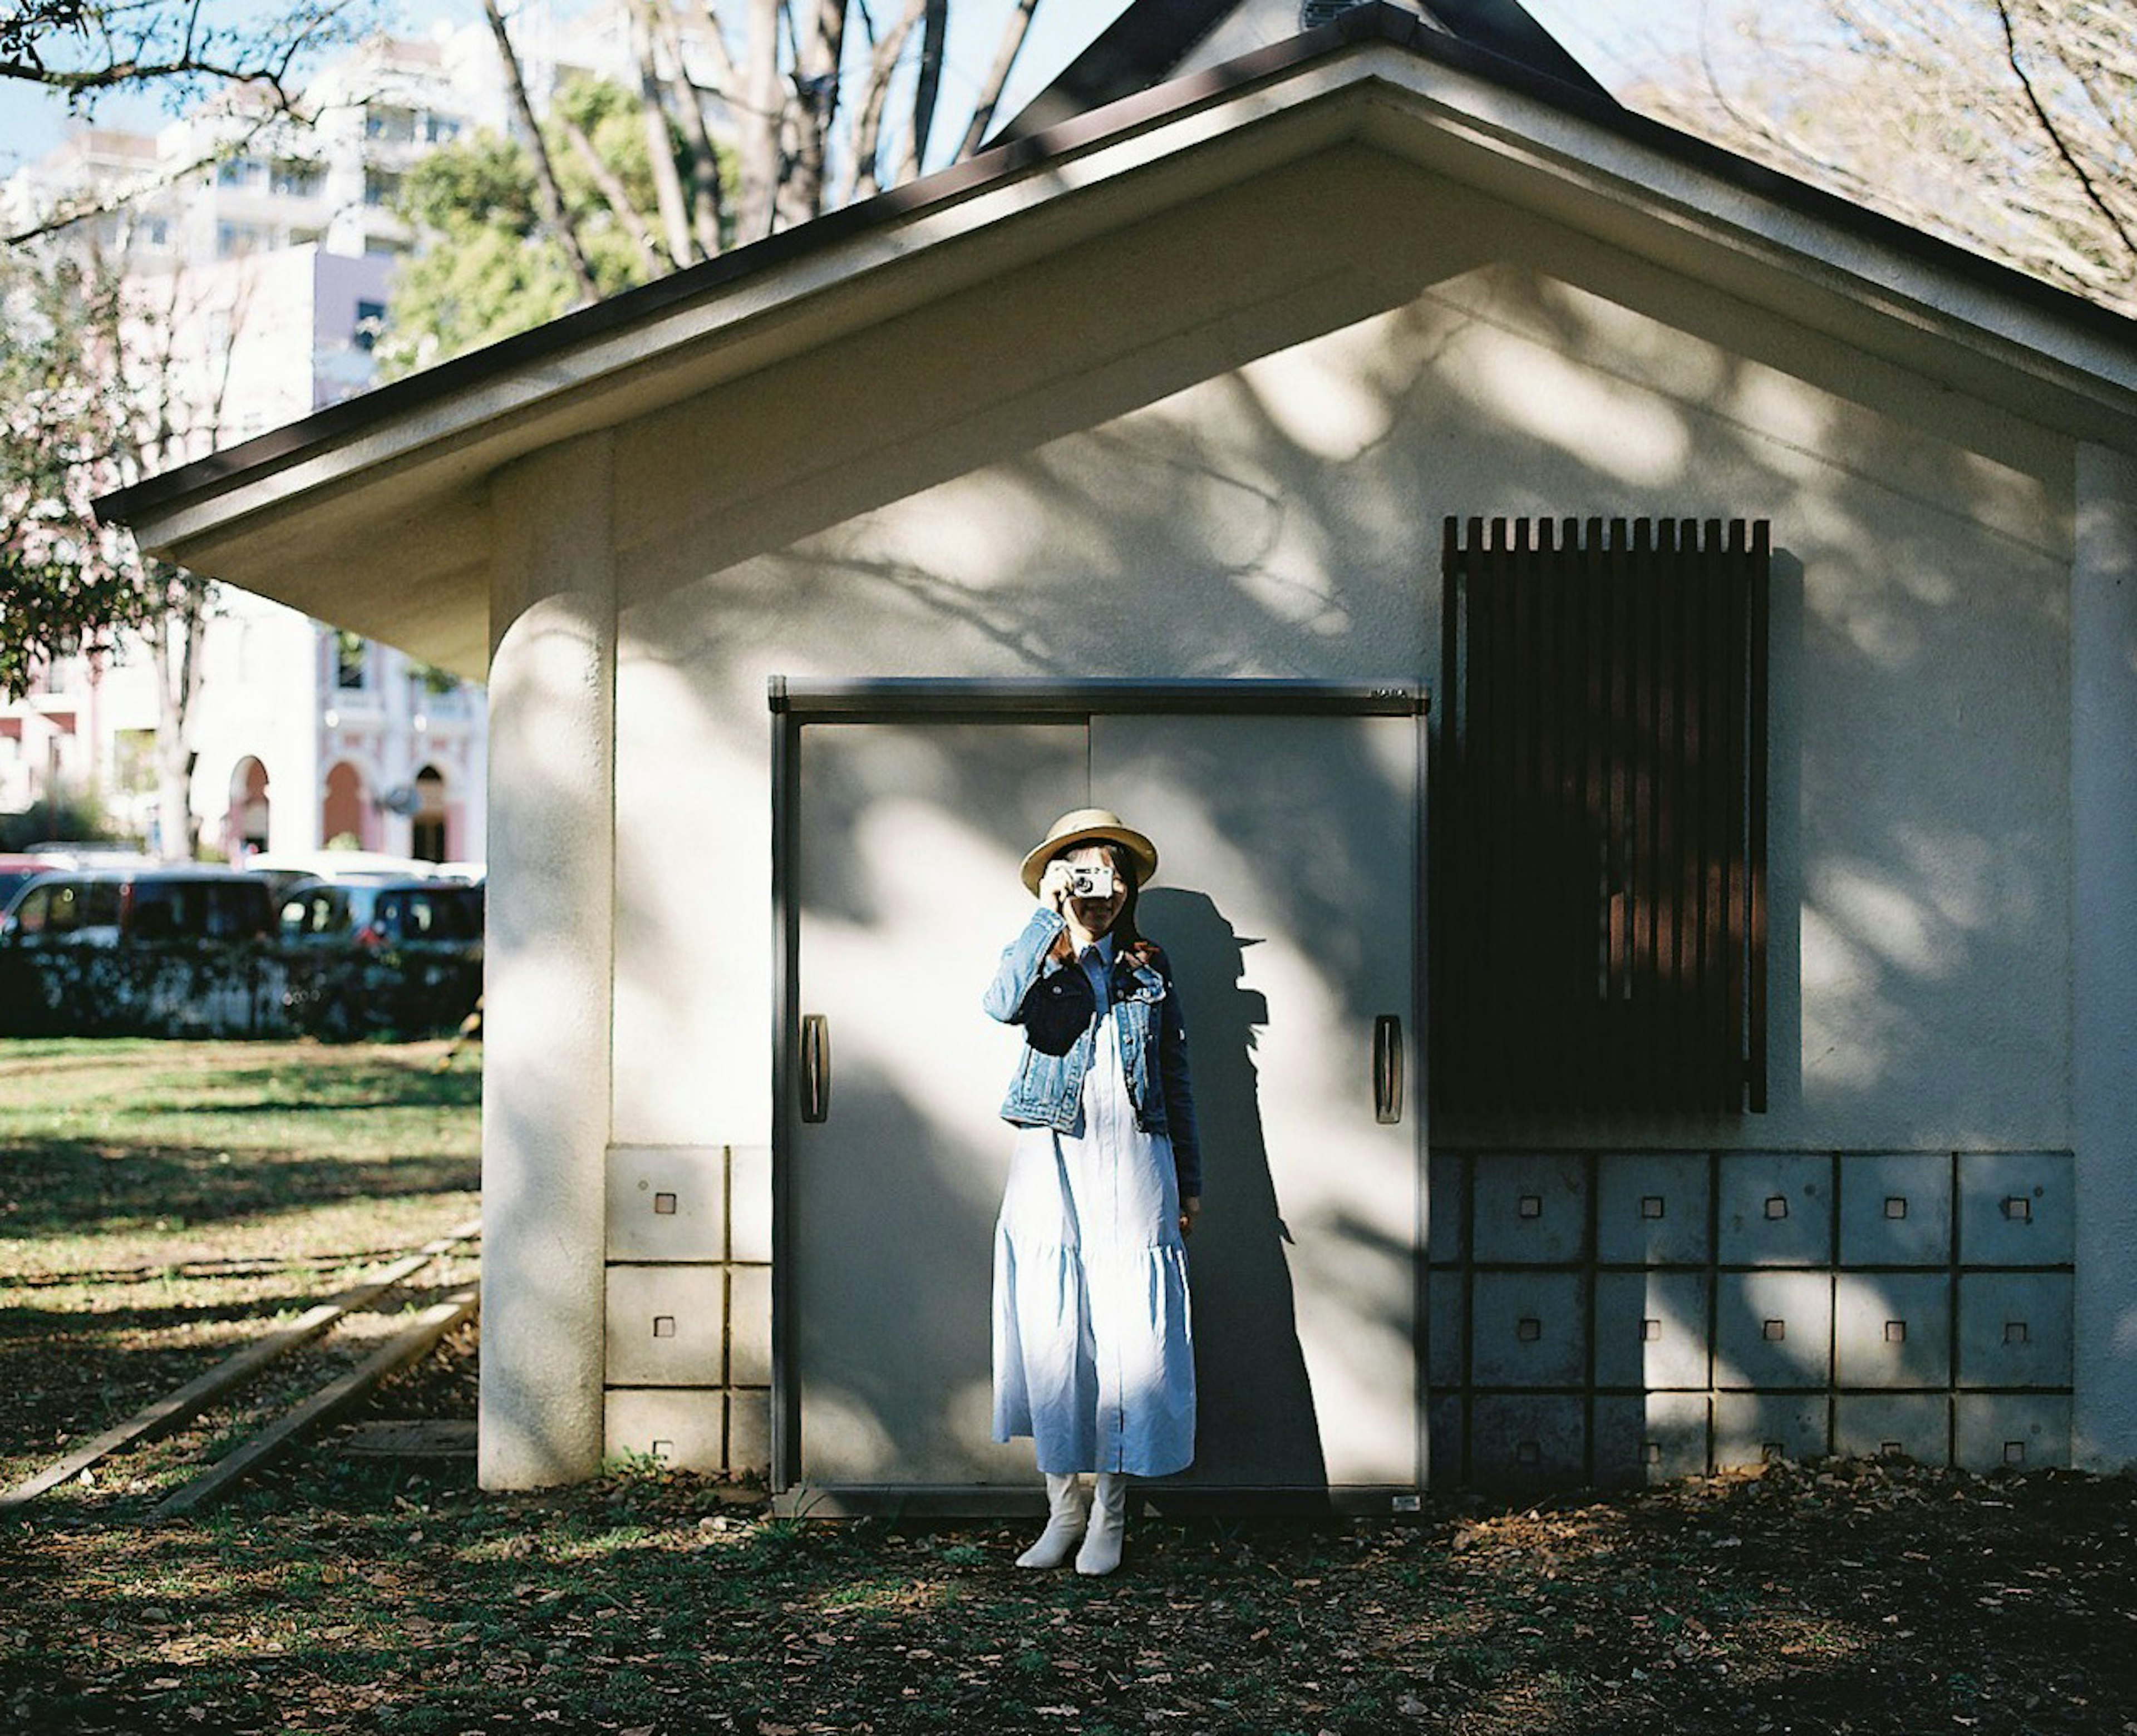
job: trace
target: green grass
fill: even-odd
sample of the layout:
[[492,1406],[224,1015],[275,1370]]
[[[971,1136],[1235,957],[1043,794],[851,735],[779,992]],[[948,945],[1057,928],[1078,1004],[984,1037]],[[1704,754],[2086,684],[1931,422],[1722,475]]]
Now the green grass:
[[[1409,1522],[1135,1521],[1123,1572],[1105,1581],[1015,1569],[1026,1528],[973,1523],[924,1529],[771,1518],[757,1493],[625,1463],[591,1485],[528,1495],[479,1492],[470,1468],[358,1461],[324,1439],[195,1521],[147,1529],[139,1516],[192,1452],[240,1437],[251,1413],[233,1406],[110,1472],[144,1491],[70,1490],[0,1521],[0,1732],[184,1730],[458,1736],[465,1732],[1049,1733],[1049,1736],[1438,1732],[1460,1736],[2130,1736],[2137,1706],[2137,1485],[2064,1473],[1993,1479],[1872,1466],[1793,1467],[1525,1509],[1444,1505]],[[473,1211],[478,1087],[471,1072],[433,1072],[439,1048],[111,1043],[17,1044],[0,1051],[0,1198],[14,1204],[0,1238],[0,1474],[32,1466],[110,1411],[131,1408],[392,1249],[436,1233]],[[470,1415],[475,1346],[471,1330],[375,1399],[377,1416]],[[335,1354],[329,1346],[265,1385],[260,1408],[303,1388]]]
[[[443,1043],[386,1046],[56,1039],[0,1043],[0,1486],[37,1470],[66,1444],[106,1427],[397,1252],[473,1218],[479,1209],[479,1053],[438,1070]],[[251,1426],[252,1409],[242,1405],[203,1420],[189,1447]],[[150,1456],[121,1473],[144,1497],[170,1481]],[[315,1372],[316,1357],[277,1374]],[[254,1403],[282,1396],[270,1383]]]

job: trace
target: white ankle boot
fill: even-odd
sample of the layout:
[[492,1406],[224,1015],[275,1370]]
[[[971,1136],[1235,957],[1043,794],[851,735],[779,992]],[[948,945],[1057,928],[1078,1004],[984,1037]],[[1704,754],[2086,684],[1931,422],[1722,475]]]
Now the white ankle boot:
[[1102,1471],[1097,1475],[1095,1495],[1082,1546],[1074,1562],[1078,1573],[1093,1576],[1109,1575],[1119,1566],[1122,1555],[1129,1480],[1125,1475]]
[[1091,1510],[1091,1496],[1078,1476],[1048,1474],[1045,1478],[1049,1500],[1049,1522],[1038,1539],[1016,1559],[1016,1567],[1029,1568],[1055,1568],[1066,1563],[1085,1532]]

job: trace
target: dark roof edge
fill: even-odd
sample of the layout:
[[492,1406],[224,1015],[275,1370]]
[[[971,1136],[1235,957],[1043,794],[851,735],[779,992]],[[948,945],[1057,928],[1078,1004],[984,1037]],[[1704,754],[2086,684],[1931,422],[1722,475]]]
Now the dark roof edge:
[[[1239,0],[1136,0],[1054,80],[988,140],[989,146],[1035,134],[1078,114],[1152,87],[1161,81],[1237,7]],[[1452,37],[1607,100],[1615,100],[1516,0],[1419,0]],[[1391,12],[1405,22],[1413,17],[1407,9],[1368,0],[1354,9]],[[1348,13],[1316,31],[1346,22]]]
[[1351,45],[1383,40],[1554,107],[1773,203],[1856,233],[1933,268],[1980,285],[2115,343],[2137,348],[2137,319],[1649,119],[1457,39],[1390,5],[1364,5],[1308,33],[996,148],[940,172],[668,275],[101,497],[94,504],[100,522],[122,523],[179,497],[279,464],[376,423],[582,342],[605,337],[742,279],[932,207],[947,206],[1051,158],[1211,102]]

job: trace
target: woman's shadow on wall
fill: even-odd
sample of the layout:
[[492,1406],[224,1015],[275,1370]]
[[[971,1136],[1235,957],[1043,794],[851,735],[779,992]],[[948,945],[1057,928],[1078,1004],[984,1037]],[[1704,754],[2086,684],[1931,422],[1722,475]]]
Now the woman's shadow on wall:
[[1255,941],[1239,936],[1206,893],[1157,887],[1139,901],[1140,925],[1170,959],[1185,1018],[1208,1206],[1189,1243],[1198,1406],[1195,1464],[1174,1486],[1326,1490],[1326,1471],[1314,1399],[1297,1327],[1292,1275],[1286,1250],[1292,1240],[1280,1213],[1262,1123],[1254,1054],[1258,1029],[1270,1021],[1266,997],[1244,985],[1245,949]]

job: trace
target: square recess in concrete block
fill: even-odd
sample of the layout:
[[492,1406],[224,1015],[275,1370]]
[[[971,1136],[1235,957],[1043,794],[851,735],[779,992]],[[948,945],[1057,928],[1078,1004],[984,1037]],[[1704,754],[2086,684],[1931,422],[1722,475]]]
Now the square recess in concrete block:
[[2072,1279],[2066,1272],[1962,1272],[1959,1278],[1958,1384],[1967,1387],[2068,1387],[2072,1379]]
[[640,1388],[609,1391],[604,1394],[606,1452],[611,1459],[628,1455],[654,1457],[676,1470],[714,1474],[726,1468],[723,1442],[725,1417],[724,1395],[717,1389]]
[[2074,1238],[2072,1160],[2068,1153],[1989,1154],[1960,1153],[1958,1162],[1960,1216],[1959,1258],[1963,1265],[2066,1265],[2073,1258]]
[[1704,1153],[1605,1154],[1597,1160],[1597,1258],[1604,1263],[1648,1265],[1704,1264],[1710,1256],[1709,1160]]
[[1461,1384],[1468,1328],[1465,1275],[1459,1271],[1434,1270],[1428,1273],[1427,1287],[1429,1313],[1426,1325],[1428,1386],[1441,1389]]
[[1715,1383],[1717,1387],[1784,1388],[1826,1386],[1831,1369],[1832,1277],[1827,1272],[1726,1271],[1716,1273]]
[[1823,1456],[1831,1450],[1828,1400],[1823,1394],[1781,1393],[1720,1393],[1714,1402],[1714,1466],[1717,1470],[1758,1465],[1778,1458],[1801,1460]]
[[1585,1480],[1586,1418],[1584,1400],[1567,1395],[1479,1395],[1471,1400],[1469,1483],[1480,1489],[1519,1491],[1572,1486]]
[[1577,1261],[1584,1256],[1588,1242],[1586,1163],[1580,1156],[1564,1154],[1485,1154],[1475,1158],[1471,1186],[1473,1257],[1479,1262],[1550,1264]]
[[1951,1401],[1945,1393],[1845,1393],[1838,1394],[1834,1404],[1836,1452],[1860,1458],[1900,1455],[1922,1466],[1940,1466],[1950,1462]]
[[2068,1466],[2071,1457],[2071,1407],[2067,1395],[1961,1393],[1954,1398],[1955,1459],[1961,1467],[1979,1472]]
[[1629,1387],[1644,1389],[1706,1388],[1710,1384],[1708,1276],[1704,1272],[1653,1271],[1599,1272],[1595,1279],[1595,1380],[1599,1388]]
[[1599,1484],[1614,1486],[1638,1486],[1706,1473],[1709,1465],[1710,1403],[1706,1394],[1690,1393],[1658,1393],[1638,1396],[1600,1396],[1594,1401],[1595,1476]]
[[1466,1258],[1466,1225],[1468,1205],[1468,1158],[1462,1153],[1434,1150],[1429,1154],[1428,1174],[1429,1259],[1437,1264],[1453,1263]]
[[727,1257],[726,1148],[717,1146],[616,1146],[608,1150],[606,1170],[606,1257],[617,1262],[715,1262]]
[[1952,1379],[1950,1278],[1944,1273],[1842,1271],[1834,1274],[1836,1379],[1840,1386],[1853,1388],[1949,1388]]
[[1531,1272],[1477,1272],[1473,1279],[1470,1379],[1476,1386],[1529,1387],[1580,1386],[1587,1384],[1585,1275],[1572,1272],[1541,1271]]
[[724,1270],[718,1266],[610,1266],[606,1273],[606,1383],[613,1386],[717,1386],[723,1383],[726,1326]]
[[1952,1252],[1952,1164],[1946,1154],[1881,1154],[1842,1156],[1838,1162],[1840,1198],[1840,1262],[1844,1265],[1947,1266]]
[[1825,1266],[1831,1262],[1833,1250],[1832,1216],[1833,1159],[1820,1154],[1725,1153],[1719,1161],[1719,1261],[1723,1264]]

